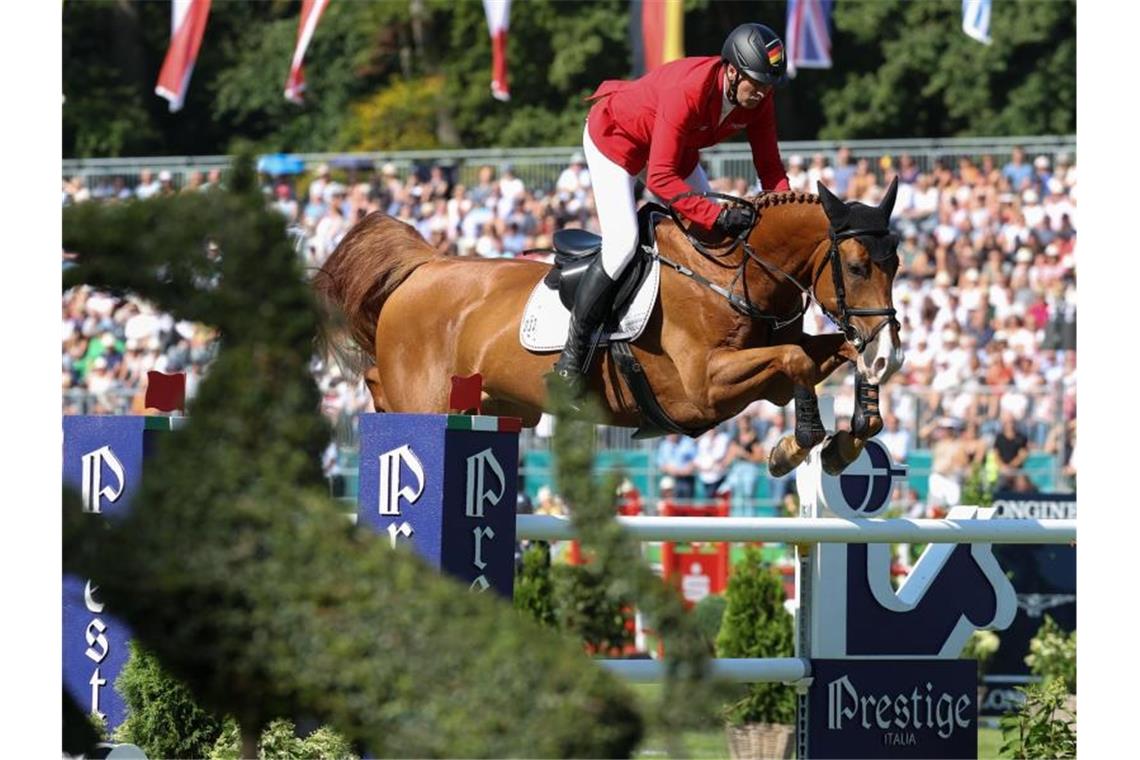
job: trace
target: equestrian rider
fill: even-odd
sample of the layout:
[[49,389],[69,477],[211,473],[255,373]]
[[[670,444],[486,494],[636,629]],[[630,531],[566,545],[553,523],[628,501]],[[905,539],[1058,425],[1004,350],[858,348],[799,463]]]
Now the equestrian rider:
[[[581,394],[587,367],[583,366],[594,331],[609,313],[621,274],[634,256],[639,240],[634,189],[640,175],[651,193],[667,201],[689,191],[710,192],[709,180],[699,163],[699,149],[719,143],[742,128],[746,130],[755,167],[764,189],[779,191],[789,187],[777,145],[773,87],[786,82],[786,60],[781,39],[767,26],[751,23],[739,26],[728,35],[720,56],[688,57],[667,63],[635,81],[607,80],[589,98],[596,101],[589,112],[583,139],[602,236],[601,252],[584,273],[576,293],[566,344],[554,369],[570,386],[575,396]],[[673,208],[700,229],[735,236],[748,229],[752,220],[743,208],[719,205],[703,197],[692,196],[674,201]]]

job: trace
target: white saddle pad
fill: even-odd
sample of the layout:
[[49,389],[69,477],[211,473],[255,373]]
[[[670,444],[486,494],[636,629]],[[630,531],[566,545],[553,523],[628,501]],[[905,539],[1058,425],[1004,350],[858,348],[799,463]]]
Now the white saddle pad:
[[[539,352],[561,351],[564,346],[569,328],[570,311],[562,304],[557,290],[550,288],[541,279],[532,292],[526,305],[520,328],[520,343],[528,350]],[[649,273],[620,318],[617,331],[603,335],[602,344],[607,343],[611,340],[634,340],[643,332],[656,302],[660,277],[660,262],[654,258]]]

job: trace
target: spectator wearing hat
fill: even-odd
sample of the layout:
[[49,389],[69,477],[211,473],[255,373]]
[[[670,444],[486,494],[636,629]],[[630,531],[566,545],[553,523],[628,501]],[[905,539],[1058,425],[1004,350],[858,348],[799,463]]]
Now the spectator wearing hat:
[[811,183],[810,175],[804,169],[804,162],[803,157],[797,154],[792,154],[788,160],[787,174],[789,185],[789,190],[797,192],[815,192],[815,187]]
[[161,170],[158,176],[159,188],[156,195],[167,197],[174,195],[176,192],[173,186],[173,180],[171,172],[167,170]]
[[569,165],[560,174],[554,187],[559,199],[565,203],[571,211],[576,213],[585,203],[591,188],[590,176],[584,154],[580,151],[576,151],[571,157]]

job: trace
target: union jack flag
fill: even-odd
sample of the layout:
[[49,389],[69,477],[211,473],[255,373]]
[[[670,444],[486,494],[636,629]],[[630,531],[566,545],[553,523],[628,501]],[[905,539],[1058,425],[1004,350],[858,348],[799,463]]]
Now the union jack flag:
[[832,64],[831,53],[830,20],[835,0],[788,0],[786,34],[788,65],[788,76],[794,76],[797,68],[831,68]]

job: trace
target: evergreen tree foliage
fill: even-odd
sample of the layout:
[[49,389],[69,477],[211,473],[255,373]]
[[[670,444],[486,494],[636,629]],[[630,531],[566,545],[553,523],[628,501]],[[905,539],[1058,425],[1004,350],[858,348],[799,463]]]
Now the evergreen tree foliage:
[[[253,755],[260,731],[277,717],[324,723],[375,756],[628,756],[641,738],[642,724],[626,688],[587,659],[578,645],[529,622],[493,595],[476,595],[428,567],[408,550],[390,550],[386,540],[346,522],[322,479],[318,457],[330,437],[309,367],[318,311],[277,215],[266,207],[253,182],[252,160],[245,156],[232,171],[229,191],[112,205],[86,204],[63,212],[64,247],[79,254],[79,266],[68,271],[65,282],[131,288],[178,318],[205,321],[219,328],[224,346],[198,390],[186,427],[163,438],[148,464],[130,513],[114,522],[83,515],[76,493],[64,494],[63,571],[88,576],[166,672],[186,684],[203,710],[233,716],[241,727],[243,756]],[[207,240],[215,240],[222,251],[218,278],[203,251]]]
[[[734,566],[726,591],[727,603],[716,646],[718,656],[732,658],[770,658],[794,656],[793,619],[782,606],[786,598],[781,579],[775,571],[764,565],[760,551],[756,547],[748,546],[743,560]],[[795,692],[781,684],[759,683],[748,686],[746,695],[730,707],[726,716],[733,724],[752,723],[792,723],[795,718]]]
[[523,612],[537,622],[548,627],[554,627],[557,622],[555,610],[554,591],[549,545],[543,542],[535,542],[523,553],[521,570],[516,574],[514,583],[513,604],[516,609]]
[[557,417],[552,446],[557,487],[570,509],[571,517],[584,552],[592,556],[590,571],[606,585],[608,595],[618,599],[633,599],[649,625],[663,639],[666,658],[661,700],[652,716],[654,727],[664,735],[671,755],[685,754],[678,742],[676,731],[711,717],[718,699],[726,692],[723,686],[706,678],[709,653],[702,634],[693,617],[687,614],[678,590],[665,584],[642,558],[640,544],[625,533],[614,518],[617,477],[608,477],[600,482],[593,477],[594,431],[591,420],[603,418],[595,400],[587,399],[574,405],[562,380],[552,375],[549,382],[551,407]]
[[115,689],[123,695],[128,717],[115,732],[115,742],[133,744],[141,748],[148,757],[159,758],[206,757],[221,731],[220,721],[199,706],[186,686],[163,671],[156,658],[132,640],[128,660],[116,680]]
[[633,643],[632,633],[626,628],[626,614],[632,614],[633,601],[631,597],[617,595],[609,579],[596,570],[591,564],[581,565],[558,565],[553,570],[553,579],[556,617],[559,627],[569,635],[585,643],[589,651],[610,657],[619,656],[626,645]]

